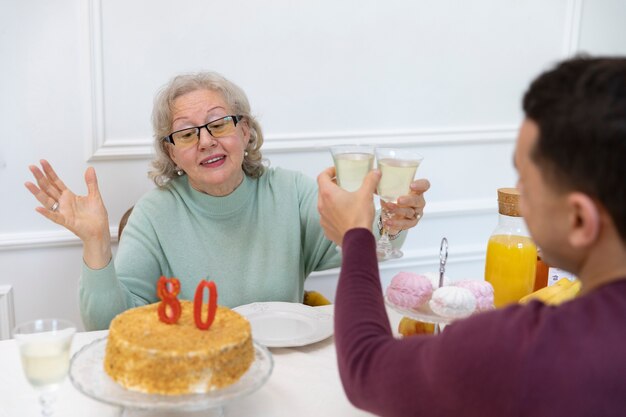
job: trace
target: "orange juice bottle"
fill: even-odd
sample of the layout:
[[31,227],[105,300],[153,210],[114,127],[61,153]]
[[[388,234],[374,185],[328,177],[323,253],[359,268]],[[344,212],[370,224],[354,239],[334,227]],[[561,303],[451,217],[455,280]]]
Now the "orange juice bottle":
[[544,262],[542,258],[540,248],[537,248],[538,253],[537,260],[536,268],[535,281],[533,289],[533,292],[545,287],[548,285],[548,281],[549,265]]
[[519,192],[513,188],[502,188],[498,190],[499,214],[499,223],[488,241],[485,270],[485,280],[491,283],[494,289],[494,303],[497,308],[516,302],[524,296],[533,292],[536,271],[537,257],[537,248],[529,235],[522,217],[519,212]]

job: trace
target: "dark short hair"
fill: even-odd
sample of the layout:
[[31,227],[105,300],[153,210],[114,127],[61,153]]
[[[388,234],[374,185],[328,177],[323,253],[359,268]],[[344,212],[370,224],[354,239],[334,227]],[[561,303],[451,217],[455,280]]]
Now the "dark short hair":
[[545,72],[533,81],[523,99],[523,109],[527,118],[535,122],[539,129],[539,136],[531,155],[532,160],[540,167],[546,180],[558,190],[583,192],[605,207],[615,224],[622,241],[626,243],[626,57],[593,57],[580,56],[559,63],[555,68]]

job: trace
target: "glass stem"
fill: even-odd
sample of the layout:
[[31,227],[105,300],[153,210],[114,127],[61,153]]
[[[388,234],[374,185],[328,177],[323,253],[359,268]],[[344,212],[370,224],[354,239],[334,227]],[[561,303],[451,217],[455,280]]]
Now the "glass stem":
[[382,232],[377,245],[377,254],[383,259],[387,258],[392,250],[391,242],[388,236],[388,231],[385,225],[385,221],[389,219],[390,217],[389,213],[385,209],[381,207]]
[[56,400],[56,394],[52,392],[44,392],[39,395],[39,401],[41,408],[41,412],[42,416],[53,416],[53,405]]

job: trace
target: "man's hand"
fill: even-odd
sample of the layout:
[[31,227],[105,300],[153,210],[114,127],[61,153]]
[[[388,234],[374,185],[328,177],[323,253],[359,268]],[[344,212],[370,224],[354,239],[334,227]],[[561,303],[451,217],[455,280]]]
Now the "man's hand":
[[342,243],[345,233],[352,228],[366,228],[371,231],[375,212],[373,196],[381,175],[377,169],[369,172],[359,190],[350,193],[336,185],[335,178],[335,167],[325,169],[317,178],[319,190],[318,197],[318,208],[321,218],[321,225],[324,230],[326,237],[338,245]]

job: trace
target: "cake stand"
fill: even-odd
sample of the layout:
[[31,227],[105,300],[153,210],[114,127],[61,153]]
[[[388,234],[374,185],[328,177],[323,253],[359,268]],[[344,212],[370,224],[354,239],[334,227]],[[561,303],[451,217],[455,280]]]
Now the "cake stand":
[[[426,303],[418,308],[414,309],[405,308],[397,305],[392,302],[385,295],[384,299],[386,305],[398,313],[406,317],[426,323],[430,323],[435,325],[435,334],[440,333],[445,325],[450,324],[454,321],[465,317],[455,317],[443,316],[433,312],[428,303]],[[448,242],[446,236],[441,239],[439,258],[440,258],[439,271],[439,278],[437,288],[443,287],[444,282],[445,268],[448,256]]]
[[417,309],[411,309],[399,306],[391,302],[385,295],[385,304],[392,309],[403,316],[423,322],[438,325],[444,325],[452,323],[456,318],[445,317],[437,314],[431,310],[427,303],[421,306]]
[[72,357],[69,373],[70,380],[77,389],[85,395],[98,401],[122,408],[121,415],[125,417],[164,416],[193,416],[216,417],[224,415],[224,407],[233,400],[252,393],[258,389],[268,380],[273,368],[273,360],[269,350],[254,341],[255,358],[247,372],[234,384],[224,388],[197,394],[171,395],[148,394],[126,389],[111,379],[104,370],[103,364],[107,339],[103,338],[94,341],[81,349]]

